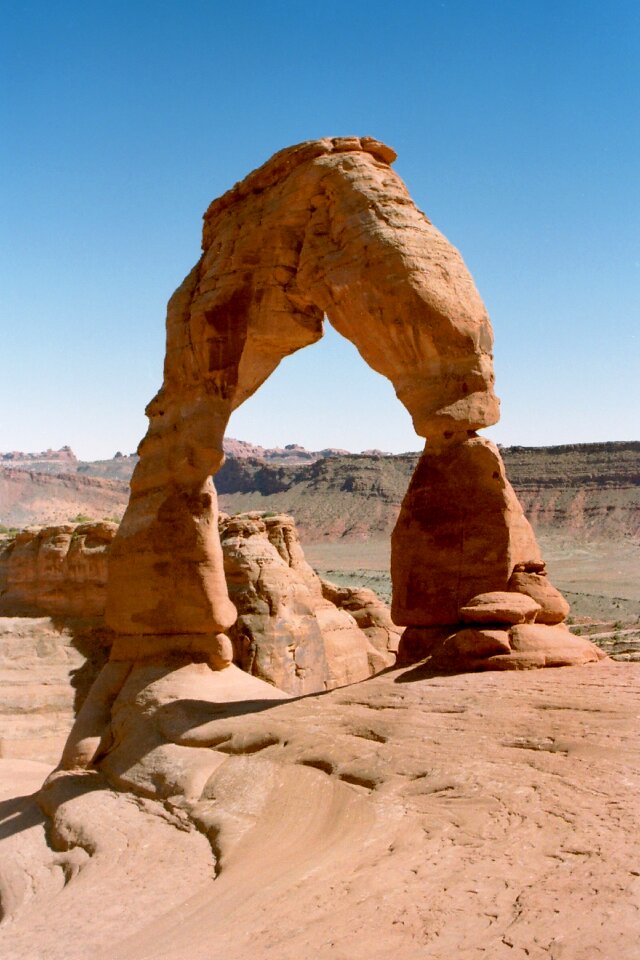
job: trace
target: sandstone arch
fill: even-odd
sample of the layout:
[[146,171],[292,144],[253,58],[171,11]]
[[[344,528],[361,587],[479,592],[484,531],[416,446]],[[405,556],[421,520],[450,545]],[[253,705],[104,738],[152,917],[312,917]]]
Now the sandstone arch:
[[117,635],[112,660],[136,660],[174,649],[211,657],[221,666],[230,658],[223,634],[234,623],[235,611],[226,592],[216,520],[216,495],[211,477],[222,463],[222,439],[230,413],[259,387],[285,356],[321,338],[323,315],[356,346],[366,362],[390,381],[428,445],[408,493],[394,537],[393,577],[395,622],[414,628],[404,649],[422,653],[431,639],[429,628],[457,623],[459,607],[484,590],[505,590],[516,565],[529,573],[542,565],[535,538],[506,479],[497,449],[475,432],[498,421],[498,402],[493,391],[492,332],[487,313],[460,255],[416,207],[393,169],[394,151],[369,137],[314,140],[282,151],[208,207],[204,220],[202,257],[168,303],[164,384],[147,409],[150,423],[131,484],[131,499],[110,556],[107,620]]

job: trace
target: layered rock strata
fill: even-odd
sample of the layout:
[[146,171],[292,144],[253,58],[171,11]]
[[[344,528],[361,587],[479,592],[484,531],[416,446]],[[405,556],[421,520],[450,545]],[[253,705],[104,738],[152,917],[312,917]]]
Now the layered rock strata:
[[105,611],[108,553],[117,531],[117,524],[108,521],[79,524],[66,524],[41,528],[27,528],[0,545],[0,616],[16,616],[101,617]]

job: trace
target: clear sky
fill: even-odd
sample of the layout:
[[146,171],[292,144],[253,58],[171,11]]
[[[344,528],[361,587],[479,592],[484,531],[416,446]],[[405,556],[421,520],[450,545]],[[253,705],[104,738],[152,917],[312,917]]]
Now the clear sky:
[[[502,444],[541,444],[637,438],[640,395],[640,5],[637,0],[327,0],[321,1],[112,0],[108,3],[4,0],[0,44],[1,238],[0,315],[3,360],[0,378],[0,450],[36,450],[68,443],[84,459],[132,451],[147,428],[143,408],[161,384],[166,300],[199,256],[201,217],[209,201],[285,145],[326,135],[374,135],[398,150],[396,166],[417,203],[462,252],[492,316],[502,422],[489,433]],[[332,333],[288,360],[234,417],[228,433],[260,444],[405,450],[421,446],[389,384],[366,368],[349,343]]]

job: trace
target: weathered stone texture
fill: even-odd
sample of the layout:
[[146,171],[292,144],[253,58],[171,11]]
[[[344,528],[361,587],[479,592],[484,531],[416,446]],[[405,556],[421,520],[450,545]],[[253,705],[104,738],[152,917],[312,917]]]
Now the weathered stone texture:
[[230,597],[238,613],[238,619],[229,632],[233,646],[235,662],[246,671],[290,693],[301,694],[321,691],[365,679],[396,660],[394,654],[383,658],[353,616],[325,595],[327,588],[305,560],[292,517],[286,515],[266,516],[255,513],[222,519],[220,526],[226,578]]
[[107,556],[117,530],[117,524],[105,521],[80,524],[70,524],[41,528],[26,528],[0,547],[0,616],[53,615],[64,617],[102,617],[105,607],[107,575]]
[[352,137],[312,141],[283,151],[210,206],[205,216],[202,258],[172,297],[167,314],[167,347],[163,387],[146,409],[151,422],[132,481],[131,500],[112,553],[107,619],[115,631],[129,636],[176,636],[198,634],[205,638],[230,628],[236,614],[226,595],[216,528],[215,492],[209,477],[222,463],[222,441],[229,414],[258,388],[285,356],[321,337],[323,313],[358,349],[367,363],[390,379],[422,436],[478,428],[496,422],[499,408],[493,390],[492,335],[487,313],[459,254],[413,204],[402,181],[388,167],[394,152],[372,139]]
[[489,440],[474,436],[461,442],[453,441],[439,445],[428,443],[408,488],[392,538],[393,619],[395,623],[416,626],[457,624],[459,609],[477,594],[506,590],[515,563],[540,560],[540,552],[533,532],[507,479],[499,451]]
[[[366,600],[356,609],[376,643],[356,654],[354,618],[322,597],[321,587],[294,558],[283,531],[264,529],[222,530],[226,546],[224,560],[218,533],[216,495],[211,476],[223,461],[223,438],[230,413],[256,391],[285,356],[321,338],[324,316],[354,344],[368,365],[388,378],[427,444],[407,493],[392,540],[393,621],[409,628],[402,655],[419,652],[418,640],[430,626],[455,633],[464,606],[477,594],[513,591],[512,573],[540,571],[542,560],[536,540],[506,476],[498,448],[475,433],[498,420],[498,401],[493,391],[492,332],[487,313],[461,257],[414,204],[401,180],[390,170],[394,152],[371,138],[348,137],[310,141],[282,151],[209,206],[204,218],[202,256],[168,303],[164,384],[147,409],[150,424],[131,483],[131,499],[112,551],[106,617],[117,635],[113,658],[146,659],[175,650],[224,666],[230,653],[222,637],[232,636],[234,656],[251,670],[290,689],[335,685],[361,678],[392,655],[388,624],[376,623]],[[561,604],[547,589],[542,607],[548,620],[558,616]],[[248,553],[239,549],[239,538],[251,543]],[[225,582],[225,566],[234,601],[230,600]]]

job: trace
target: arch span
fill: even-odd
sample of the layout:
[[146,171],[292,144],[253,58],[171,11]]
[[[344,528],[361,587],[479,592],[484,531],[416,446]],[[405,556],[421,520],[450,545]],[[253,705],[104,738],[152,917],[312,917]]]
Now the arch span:
[[428,446],[407,495],[393,541],[394,615],[397,623],[420,629],[457,622],[459,606],[483,590],[505,590],[515,566],[540,563],[539,551],[532,532],[505,477],[498,450],[475,432],[498,421],[498,401],[493,391],[492,332],[487,313],[461,256],[415,205],[392,166],[394,151],[374,139],[351,137],[310,141],[282,151],[210,205],[204,216],[203,255],[168,303],[164,383],[146,409],[150,422],[131,484],[131,499],[110,556],[107,621],[118,635],[112,658],[133,659],[169,649],[207,651],[218,642],[224,662],[223,635],[236,618],[227,594],[217,529],[216,495],[211,477],[222,463],[222,440],[230,413],[256,391],[285,356],[321,338],[324,314],[333,326],[354,344],[367,364],[390,380]]

